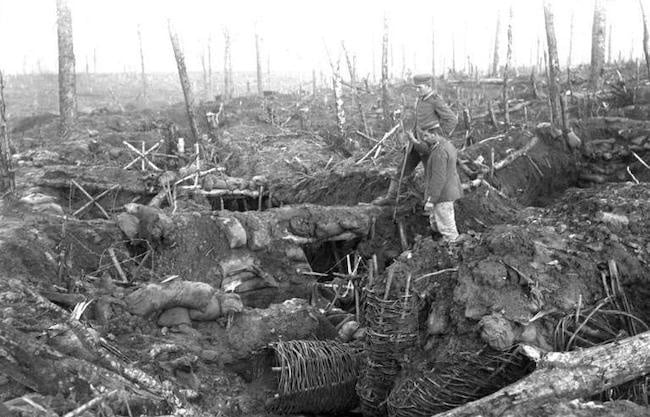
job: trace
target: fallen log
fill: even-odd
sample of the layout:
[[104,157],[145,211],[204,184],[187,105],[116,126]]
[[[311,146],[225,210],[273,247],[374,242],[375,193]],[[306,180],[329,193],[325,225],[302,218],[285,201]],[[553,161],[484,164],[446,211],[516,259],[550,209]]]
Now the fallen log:
[[[508,108],[509,113],[520,111],[531,104],[531,101],[524,101],[526,102],[521,102],[512,106]],[[474,120],[481,118],[486,118],[491,115],[489,109],[488,111],[482,113],[471,115]],[[503,113],[503,109],[494,109],[493,111],[494,115]]]
[[518,158],[527,154],[527,152],[531,150],[539,142],[539,138],[535,135],[525,146],[509,154],[508,156],[494,164],[494,170],[497,171],[505,167],[511,163]]
[[[467,85],[469,86],[492,85],[503,86],[503,78],[484,78],[476,80],[477,79],[457,80],[449,80],[447,83],[451,85]],[[510,81],[510,85],[528,84],[530,80],[526,79],[515,79]]]
[[61,391],[67,387],[75,387],[74,391],[77,401],[88,401],[94,397],[94,389],[104,393],[113,390],[119,390],[123,393],[121,399],[114,401],[109,401],[109,406],[120,407],[127,401],[134,410],[139,403],[138,408],[146,403],[151,408],[162,410],[166,409],[165,399],[160,395],[141,387],[115,372],[73,355],[66,355],[42,342],[37,339],[4,324],[0,323],[0,374],[5,375],[12,380],[42,395],[60,395]]
[[528,415],[527,411],[544,403],[589,397],[642,376],[650,373],[650,330],[638,335],[614,342],[587,349],[565,352],[552,352],[542,356],[535,348],[526,348],[527,354],[537,360],[537,368],[533,373],[519,381],[490,395],[443,413],[437,414],[438,417],[467,417],[480,415],[486,417],[509,415]]

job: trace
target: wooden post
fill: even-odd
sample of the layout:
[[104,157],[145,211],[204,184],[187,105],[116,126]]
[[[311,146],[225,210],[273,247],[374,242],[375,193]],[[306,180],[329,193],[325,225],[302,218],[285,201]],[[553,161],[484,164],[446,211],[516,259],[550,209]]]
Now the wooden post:
[[549,95],[551,122],[555,125],[560,124],[559,99],[559,64],[554,26],[554,18],[549,0],[544,0],[544,11],[548,50],[548,65]]
[[605,51],[606,19],[605,5],[603,0],[595,0],[594,5],[592,32],[591,62],[590,85],[591,88],[596,90],[602,87],[602,74],[604,66]]
[[261,58],[259,40],[259,35],[256,27],[255,32],[255,39],[256,61],[257,88],[258,95],[263,96],[262,70]]
[[504,69],[503,82],[503,93],[502,93],[504,113],[505,129],[507,131],[509,130],[510,122],[510,118],[508,102],[508,73],[511,61],[512,53],[512,7],[510,7],[509,12],[508,26],[507,33],[507,53],[505,65]]
[[317,88],[316,73],[315,69],[312,69],[312,93],[313,97],[316,97]]
[[145,69],[144,60],[143,49],[141,29],[139,24],[137,27],[137,32],[139,47],[140,56],[141,72],[142,101],[145,105],[147,102],[147,85]]
[[645,12],[642,0],[639,0],[643,22],[643,51],[646,63],[646,67],[648,76],[650,79],[650,49],[649,45],[650,41],[650,35],[648,29],[647,21]]
[[498,13],[496,26],[495,37],[492,66],[492,75],[495,76],[498,74],[499,55],[500,27],[501,26],[500,21],[500,13]]
[[184,96],[186,111],[191,133],[195,141],[198,141],[199,135],[194,112],[194,99],[185,64],[184,57],[176,32],[172,29],[171,21],[168,21],[168,30],[174,53],[180,81]]
[[14,172],[12,168],[12,163],[9,140],[6,116],[6,105],[4,97],[4,81],[2,72],[0,72],[0,197],[7,193],[13,193],[15,189],[15,181]]
[[391,124],[390,111],[389,109],[388,82],[388,18],[385,13],[384,18],[382,45],[381,77],[382,105],[385,131],[389,129]]
[[61,138],[66,138],[70,133],[74,125],[77,111],[75,60],[73,44],[73,37],[71,13],[67,0],[57,0],[57,25],[58,47],[58,70],[59,104],[59,126],[58,133]]

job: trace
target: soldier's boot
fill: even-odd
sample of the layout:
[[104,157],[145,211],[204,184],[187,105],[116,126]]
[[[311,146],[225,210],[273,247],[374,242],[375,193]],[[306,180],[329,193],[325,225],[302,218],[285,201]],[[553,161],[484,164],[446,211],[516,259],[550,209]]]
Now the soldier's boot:
[[380,196],[372,201],[371,204],[376,205],[382,206],[391,205],[395,204],[398,192],[398,180],[392,178],[390,182],[389,188],[384,196]]

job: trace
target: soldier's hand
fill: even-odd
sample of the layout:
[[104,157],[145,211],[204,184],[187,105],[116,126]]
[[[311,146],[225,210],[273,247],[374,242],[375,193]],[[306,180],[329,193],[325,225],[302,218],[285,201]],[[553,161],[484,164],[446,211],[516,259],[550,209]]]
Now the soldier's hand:
[[434,204],[429,200],[427,200],[424,205],[424,212],[427,213],[432,213],[434,209]]
[[422,143],[417,139],[416,138],[414,134],[410,131],[408,131],[407,134],[408,137],[410,142],[415,145]]

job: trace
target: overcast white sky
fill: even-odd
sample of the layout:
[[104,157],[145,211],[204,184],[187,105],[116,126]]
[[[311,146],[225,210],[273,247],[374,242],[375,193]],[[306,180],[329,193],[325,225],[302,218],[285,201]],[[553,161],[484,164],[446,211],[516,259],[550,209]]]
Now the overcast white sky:
[[[264,71],[269,57],[271,72],[300,71],[309,78],[312,68],[327,69],[326,43],[335,58],[340,48],[340,41],[344,40],[349,51],[357,55],[361,74],[372,72],[373,54],[378,72],[381,49],[382,17],[385,12],[389,16],[394,72],[401,71],[403,54],[407,67],[417,72],[429,71],[431,67],[431,30],[434,21],[437,46],[437,68],[450,67],[454,43],[457,68],[462,68],[468,57],[482,68],[488,67],[493,48],[497,13],[502,15],[501,57],[505,57],[505,36],[508,6],[513,4],[513,57],[515,64],[527,64],[536,60],[538,39],[545,45],[542,0],[511,1],[507,0],[402,0],[398,1],[334,0],[315,1],[293,0],[69,0],[72,11],[77,72],[85,71],[87,61],[93,71],[93,53],[97,58],[97,72],[139,70],[137,24],[142,26],[146,71],[175,71],[175,65],[167,32],[167,18],[171,19],[180,35],[190,71],[201,71],[201,58],[211,37],[213,72],[223,68],[223,29],[229,27],[233,41],[233,71],[253,71],[255,67],[254,28],[255,23],[263,40]],[[9,73],[34,72],[39,64],[46,71],[57,71],[56,0],[0,0],[0,69]],[[576,13],[572,63],[589,62],[590,53],[593,0],[559,0],[554,2],[555,20],[561,65],[565,65],[568,52],[571,14]],[[621,52],[624,58],[642,56],[642,22],[638,0],[608,0],[608,26],[611,24],[613,59]],[[643,0],[646,10],[650,10],[650,0]]]

